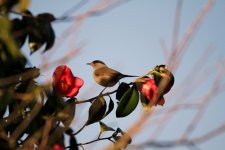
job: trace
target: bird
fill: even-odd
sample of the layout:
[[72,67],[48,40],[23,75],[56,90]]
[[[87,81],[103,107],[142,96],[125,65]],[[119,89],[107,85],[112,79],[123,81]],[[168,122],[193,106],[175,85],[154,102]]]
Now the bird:
[[161,93],[165,94],[169,92],[174,84],[175,78],[174,80],[174,75],[167,69],[165,65],[157,65],[153,70],[152,74],[157,86],[161,91]]
[[95,79],[96,83],[104,87],[112,87],[119,82],[120,79],[127,77],[137,77],[139,76],[128,75],[120,73],[120,72],[108,67],[103,61],[99,60],[95,60],[90,63],[88,63],[86,64],[92,66],[93,70],[94,70],[93,73],[94,81]]

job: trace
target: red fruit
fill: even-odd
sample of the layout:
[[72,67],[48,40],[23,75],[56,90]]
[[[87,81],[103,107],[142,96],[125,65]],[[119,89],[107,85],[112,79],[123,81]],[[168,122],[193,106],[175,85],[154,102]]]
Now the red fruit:
[[58,144],[56,144],[53,146],[53,150],[65,150],[65,147]]

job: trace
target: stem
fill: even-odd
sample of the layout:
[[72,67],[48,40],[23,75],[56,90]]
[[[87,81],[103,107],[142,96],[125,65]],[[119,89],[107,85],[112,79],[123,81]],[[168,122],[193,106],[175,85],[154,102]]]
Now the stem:
[[75,104],[80,104],[88,102],[92,102],[93,101],[97,98],[101,96],[105,96],[110,95],[118,91],[116,90],[113,91],[101,94],[92,98],[85,100],[80,101],[76,101]]
[[[80,101],[76,101],[75,104],[80,104],[94,101],[95,99],[101,96],[107,96],[112,94],[118,91],[118,89],[115,90],[110,92],[102,93],[99,94],[99,95],[89,99]],[[134,83],[132,82],[127,85],[131,85]],[[102,89],[105,90],[105,89],[106,88]],[[102,90],[102,92],[103,92],[103,91]]]
[[[112,140],[110,139],[114,136],[113,135],[108,137],[102,138],[98,138],[94,140],[84,143],[78,143],[77,146],[81,146],[82,148],[83,145],[87,145],[98,141],[107,140],[111,141],[112,143],[116,143]],[[71,147],[69,146],[67,147],[66,148],[66,149]]]
[[101,131],[98,136],[98,138],[99,140],[102,133]]
[[75,135],[74,136],[81,132],[83,130],[86,125],[86,122],[78,131],[71,135]]
[[77,146],[84,145],[90,144],[95,142],[104,140],[108,140],[114,143],[115,142],[110,139],[114,136],[110,136],[108,137],[102,138],[98,138],[94,140],[84,143],[80,143],[76,144],[79,145]]

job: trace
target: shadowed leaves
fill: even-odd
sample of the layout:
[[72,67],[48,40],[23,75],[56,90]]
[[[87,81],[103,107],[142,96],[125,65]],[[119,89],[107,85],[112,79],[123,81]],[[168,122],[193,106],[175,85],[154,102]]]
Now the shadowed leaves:
[[38,50],[45,44],[44,52],[48,50],[53,46],[55,39],[55,34],[51,24],[55,19],[54,15],[47,13],[38,14],[37,16],[33,16],[31,12],[27,10],[26,11],[22,13],[24,14],[22,19],[18,19],[18,18],[12,20],[11,22],[12,26],[11,28],[12,34],[19,48],[22,47],[26,39],[27,36],[31,55],[32,54]]
[[108,111],[107,108],[107,104],[105,99],[103,99],[105,98],[101,96],[97,98],[92,104],[89,109],[89,115],[88,120],[86,124],[87,125],[97,122],[101,120],[105,117],[113,110],[114,106],[114,104],[110,96],[109,98],[110,100],[108,106]]
[[106,107],[107,108],[105,99],[102,97],[98,97],[92,104],[90,108],[89,109],[89,115],[88,120],[86,124],[87,125],[94,123],[101,120],[104,116],[106,111]]

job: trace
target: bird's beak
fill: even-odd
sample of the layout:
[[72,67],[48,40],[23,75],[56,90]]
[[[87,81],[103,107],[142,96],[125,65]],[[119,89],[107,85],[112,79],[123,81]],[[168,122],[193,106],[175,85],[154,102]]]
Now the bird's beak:
[[87,63],[87,65],[91,65],[91,63]]

